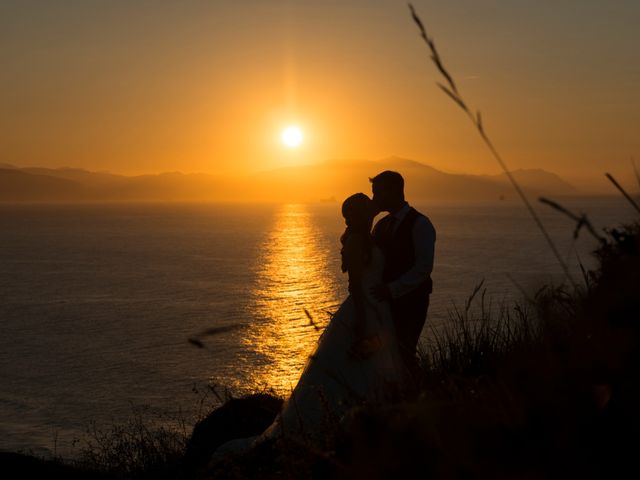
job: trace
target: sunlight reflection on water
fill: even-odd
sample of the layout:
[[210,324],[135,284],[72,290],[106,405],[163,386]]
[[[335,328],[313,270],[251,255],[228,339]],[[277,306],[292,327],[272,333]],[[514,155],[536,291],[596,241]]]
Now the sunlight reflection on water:
[[[263,359],[250,374],[253,385],[267,385],[281,395],[289,392],[296,382],[323,329],[329,321],[329,312],[334,312],[339,304],[338,291],[334,273],[330,272],[326,260],[329,253],[323,241],[324,234],[312,217],[308,205],[290,204],[282,206],[276,214],[274,226],[264,242],[258,264],[255,287],[251,294],[251,303],[256,321],[244,339],[247,349],[254,352]],[[314,327],[305,314],[304,309],[308,310],[318,328]]]

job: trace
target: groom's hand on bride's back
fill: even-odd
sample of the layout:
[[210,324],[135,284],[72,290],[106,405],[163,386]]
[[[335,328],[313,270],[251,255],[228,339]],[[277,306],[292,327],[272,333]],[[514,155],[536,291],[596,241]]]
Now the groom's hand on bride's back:
[[371,288],[371,294],[380,302],[392,299],[391,298],[391,292],[389,288],[386,284],[381,284]]

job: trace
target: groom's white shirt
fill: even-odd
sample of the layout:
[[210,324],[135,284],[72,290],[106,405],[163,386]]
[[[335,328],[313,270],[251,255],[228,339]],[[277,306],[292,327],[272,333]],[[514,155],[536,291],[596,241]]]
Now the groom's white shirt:
[[[413,227],[412,234],[415,256],[415,262],[413,267],[404,274],[394,281],[388,284],[392,298],[397,298],[410,292],[419,286],[431,273],[433,269],[436,234],[435,229],[428,217],[420,215],[415,221]],[[410,210],[409,204],[405,202],[405,205],[398,211],[393,214],[396,220],[392,234],[395,235],[398,227]]]

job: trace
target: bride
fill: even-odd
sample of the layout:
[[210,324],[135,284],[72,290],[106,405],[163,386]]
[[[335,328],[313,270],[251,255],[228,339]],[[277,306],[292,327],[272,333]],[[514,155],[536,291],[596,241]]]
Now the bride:
[[295,436],[307,441],[320,442],[329,434],[335,421],[341,419],[348,410],[357,405],[384,401],[401,388],[406,372],[398,350],[394,327],[388,303],[376,300],[369,291],[375,286],[381,284],[384,260],[381,250],[372,242],[371,229],[376,212],[371,199],[363,193],[357,193],[347,198],[342,205],[342,213],[347,227],[341,238],[342,271],[348,273],[350,294],[340,307],[319,339],[317,348],[311,356],[298,382],[273,423],[260,436],[233,440],[222,445],[215,451],[214,460],[232,452],[239,453],[263,441],[282,435]]

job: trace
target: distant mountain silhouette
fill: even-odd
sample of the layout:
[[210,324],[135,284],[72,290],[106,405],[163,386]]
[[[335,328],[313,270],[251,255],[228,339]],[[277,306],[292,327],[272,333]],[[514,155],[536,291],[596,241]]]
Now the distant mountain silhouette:
[[111,174],[106,172],[92,172],[81,169],[71,168],[66,167],[54,169],[35,167],[20,168],[22,172],[31,174],[51,176],[56,178],[60,178],[80,183],[90,188],[103,187],[112,187],[126,183],[129,177]]
[[[256,175],[253,183],[260,185],[260,194],[265,189],[264,196],[270,194],[280,198],[308,199],[310,192],[317,198],[344,198],[355,191],[370,192],[369,178],[386,169],[399,171],[404,177],[407,197],[415,201],[428,201],[441,200],[445,201],[496,200],[502,198],[514,198],[515,194],[505,175],[481,176],[445,173],[432,167],[412,160],[394,157],[377,161],[357,160],[332,160],[316,165],[289,167],[263,173]],[[522,188],[532,194],[559,195],[571,195],[576,193],[576,189],[556,175],[542,170],[519,170],[513,173]]]
[[12,168],[0,168],[0,201],[35,201],[39,202],[54,201],[71,201],[81,199],[86,196],[86,191],[84,186],[76,182],[52,176],[26,173],[18,169]]
[[[546,171],[541,169],[520,169],[511,172],[512,175],[523,188],[528,189],[540,194],[554,195],[561,194],[568,195],[579,194],[578,190],[555,174]],[[511,188],[507,175],[503,173],[499,175],[486,177],[495,180],[504,184]]]
[[[317,201],[334,198],[339,201],[355,191],[370,193],[369,178],[386,169],[399,171],[405,177],[407,197],[413,201],[453,201],[492,200],[515,197],[514,192],[505,175],[483,176],[446,173],[416,161],[395,157],[378,160],[330,160],[319,164],[293,166],[241,176],[229,176],[173,172],[151,175],[127,176],[69,168],[50,169],[33,167],[25,168],[10,167],[0,169],[0,201],[261,201]],[[533,194],[558,195],[576,194],[576,189],[555,174],[541,170],[517,170],[512,173],[523,188]]]

